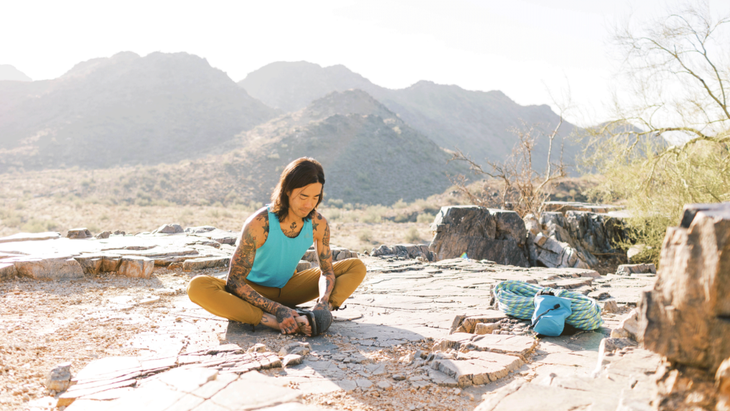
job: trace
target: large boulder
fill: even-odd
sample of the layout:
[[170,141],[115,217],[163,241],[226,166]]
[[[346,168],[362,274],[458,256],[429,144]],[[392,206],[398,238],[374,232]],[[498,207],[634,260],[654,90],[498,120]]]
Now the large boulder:
[[654,288],[644,292],[639,307],[640,320],[639,335],[645,347],[665,356],[673,363],[704,369],[714,373],[725,359],[730,358],[730,203],[698,204],[685,206],[684,215],[679,227],[671,227],[667,230],[660,256],[660,266]]
[[17,272],[14,263],[10,262],[4,262],[0,261],[0,281],[12,279],[16,278]]
[[529,218],[530,235],[528,239],[528,247],[532,255],[534,250],[537,262],[548,267],[554,268],[576,267],[580,268],[595,267],[600,263],[595,255],[610,255],[619,253],[613,246],[613,241],[623,238],[624,232],[622,220],[607,215],[584,211],[568,211],[564,214],[557,212],[544,212],[540,217],[539,226],[540,232],[553,241],[546,241],[538,234],[534,234],[535,228],[534,217]]
[[437,260],[461,257],[465,252],[468,258],[479,260],[486,259],[500,264],[529,267],[526,244],[527,232],[524,222],[515,211],[489,209],[476,206],[451,206],[441,208],[433,224],[433,228],[436,233],[429,247]]

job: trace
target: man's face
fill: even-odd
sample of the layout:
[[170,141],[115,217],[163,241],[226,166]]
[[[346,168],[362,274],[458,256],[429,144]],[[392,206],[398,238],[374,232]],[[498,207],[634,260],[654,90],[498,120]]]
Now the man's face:
[[319,201],[322,189],[322,183],[313,183],[303,187],[295,189],[287,193],[289,197],[289,212],[294,214],[299,218],[305,218],[313,210]]

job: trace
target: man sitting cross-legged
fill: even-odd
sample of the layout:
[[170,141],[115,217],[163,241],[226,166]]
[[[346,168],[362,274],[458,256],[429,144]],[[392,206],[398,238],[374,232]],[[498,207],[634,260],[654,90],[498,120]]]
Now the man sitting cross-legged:
[[[330,310],[340,307],[364,279],[367,269],[359,259],[348,259],[332,264],[328,221],[316,210],[322,200],[324,173],[320,163],[310,158],[300,158],[289,164],[284,170],[272,196],[272,204],[255,212],[244,223],[239,243],[231,259],[227,280],[206,276],[197,276],[190,281],[187,291],[191,300],[213,314],[232,320],[255,325],[262,324],[288,334],[300,332],[306,335],[316,335],[326,330],[331,320]],[[314,242],[319,260],[319,267],[295,272],[298,262]],[[299,312],[291,307],[316,299],[317,303],[311,312]],[[324,319],[322,324],[316,324],[319,318]]]

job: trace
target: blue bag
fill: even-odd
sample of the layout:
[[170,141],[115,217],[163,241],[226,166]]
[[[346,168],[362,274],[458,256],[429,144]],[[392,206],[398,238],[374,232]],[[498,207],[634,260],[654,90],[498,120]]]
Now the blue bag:
[[547,294],[539,294],[534,297],[535,310],[532,316],[532,327],[537,334],[548,336],[559,336],[563,331],[565,323],[565,319],[572,314],[571,304],[571,300]]

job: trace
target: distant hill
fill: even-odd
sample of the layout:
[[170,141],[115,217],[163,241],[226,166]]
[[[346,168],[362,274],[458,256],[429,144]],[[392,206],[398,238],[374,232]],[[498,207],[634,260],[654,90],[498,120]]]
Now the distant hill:
[[273,186],[281,167],[297,157],[306,156],[317,158],[324,166],[329,176],[326,186],[327,195],[354,203],[373,204],[391,204],[401,199],[409,201],[445,191],[451,184],[448,176],[467,172],[464,166],[446,163],[450,155],[425,136],[412,128],[382,104],[360,89],[341,92],[333,92],[297,112],[285,115],[257,127],[242,136],[245,154],[257,164],[254,169],[268,170],[260,176],[267,183],[263,186]]
[[27,82],[32,81],[32,79],[20,71],[15,68],[14,66],[6,64],[0,64],[0,81],[20,81]]
[[329,94],[297,112],[286,114],[238,135],[229,150],[197,160],[166,164],[97,170],[93,175],[93,180],[79,187],[79,194],[95,198],[107,198],[119,202],[146,203],[163,200],[180,204],[250,202],[267,202],[282,170],[293,159],[304,156],[314,157],[322,163],[326,173],[325,196],[329,199],[341,199],[348,203],[391,205],[401,199],[408,201],[444,192],[451,184],[448,176],[468,172],[461,164],[446,164],[450,155],[427,138],[411,128],[371,96],[359,90]]
[[313,101],[322,97],[334,91],[342,91],[350,89],[360,89],[372,93],[378,87],[360,75],[352,72],[341,64],[324,68],[316,64],[302,61],[303,62],[275,62],[267,65],[247,75],[248,76],[237,84],[247,90],[250,95],[258,99],[268,106],[280,109],[286,112],[291,112],[299,110],[307,106]]
[[[532,126],[547,132],[552,131],[560,119],[547,105],[533,106],[520,106],[499,91],[469,91],[453,85],[441,85],[426,81],[421,81],[405,89],[391,90],[375,85],[368,80],[342,66],[335,66],[323,68],[315,64],[303,62],[290,63],[280,62],[268,65],[251,73],[238,84],[248,91],[250,95],[269,105],[289,109],[300,108],[317,98],[332,92],[350,89],[362,89],[370,94],[407,123],[442,147],[454,150],[459,149],[476,161],[485,164],[486,160],[502,161],[509,155],[517,139],[512,130],[526,126]],[[563,155],[567,163],[572,163],[580,149],[575,144],[564,138],[577,129],[571,124],[564,121],[554,153],[555,157],[560,155],[560,143],[565,142]],[[544,168],[547,149],[547,141],[538,139],[534,152],[535,167]]]
[[252,98],[221,71],[211,67],[205,59],[184,53],[155,53],[142,57],[129,51],[107,58],[99,58],[80,63],[58,79],[35,82],[0,82],[0,173],[11,168],[40,169],[77,166],[85,168],[101,168],[122,165],[169,163],[202,156],[212,148],[229,140],[239,133],[276,116],[279,112]]

